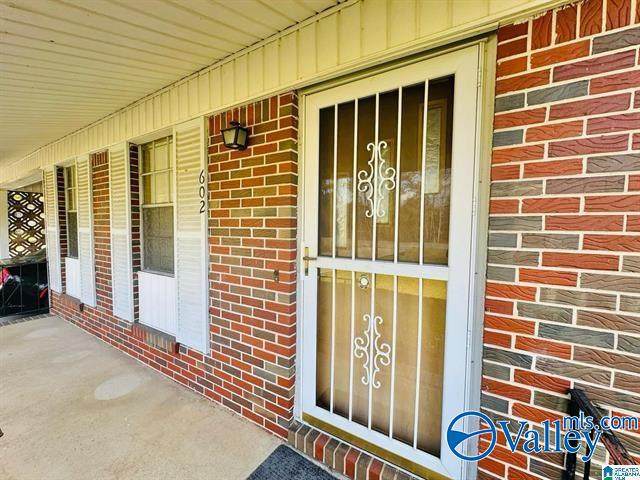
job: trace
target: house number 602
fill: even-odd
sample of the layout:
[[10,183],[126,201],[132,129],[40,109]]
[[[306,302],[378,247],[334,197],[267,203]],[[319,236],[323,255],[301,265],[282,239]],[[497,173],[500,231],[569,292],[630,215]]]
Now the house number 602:
[[200,214],[206,214],[206,191],[205,186],[206,178],[205,174],[204,169],[201,169],[199,177],[199,184],[200,184],[199,188],[200,208]]

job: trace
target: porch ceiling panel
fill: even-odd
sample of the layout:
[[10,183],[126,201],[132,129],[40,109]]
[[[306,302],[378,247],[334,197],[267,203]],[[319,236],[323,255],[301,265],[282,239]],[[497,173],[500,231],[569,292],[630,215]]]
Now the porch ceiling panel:
[[340,2],[336,0],[140,0],[132,1],[118,0],[0,0],[0,167],[21,158],[39,147],[97,120],[192,73],[266,38]]

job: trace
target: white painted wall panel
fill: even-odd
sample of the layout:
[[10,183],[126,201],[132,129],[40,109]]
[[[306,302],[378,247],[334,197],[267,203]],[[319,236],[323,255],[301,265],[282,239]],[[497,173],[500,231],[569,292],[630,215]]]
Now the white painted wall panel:
[[[433,47],[495,29],[499,23],[527,16],[566,2],[566,0],[349,0],[234,54],[200,72],[173,84],[86,128],[73,133],[36,151],[0,173],[0,182],[5,183],[19,178],[26,172],[142,135],[263,96],[313,83],[321,75],[325,78]],[[154,70],[138,69],[136,73],[126,66],[119,68],[129,75],[130,83],[118,84],[118,88],[173,73],[173,60]],[[57,112],[64,108],[87,108],[80,96],[77,102],[55,108]],[[100,61],[96,60],[97,71],[113,76],[113,70],[103,71]],[[121,127],[105,132],[105,125],[110,122]],[[207,81],[198,77],[208,73],[208,93],[206,89]],[[93,98],[92,102],[99,103],[101,98]],[[190,54],[197,54],[196,50],[189,48]]]
[[71,296],[79,300],[81,299],[81,281],[80,262],[78,258],[65,257],[65,267],[66,293]]
[[141,271],[137,273],[138,277],[139,305],[139,321],[143,324],[174,336],[176,335],[177,331],[176,298],[176,289],[175,278],[171,276],[155,274],[148,272]]

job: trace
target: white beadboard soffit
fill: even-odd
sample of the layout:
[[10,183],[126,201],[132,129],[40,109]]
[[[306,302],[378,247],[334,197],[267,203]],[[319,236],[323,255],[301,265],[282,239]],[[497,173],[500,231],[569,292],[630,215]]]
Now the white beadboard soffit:
[[0,0],[0,185],[8,185],[41,168],[216,111],[277,92],[306,85],[404,55],[490,31],[500,23],[527,17],[568,2],[568,0],[141,0]]
[[25,156],[38,148],[100,119],[187,76],[337,4],[337,0],[0,0],[0,168]]

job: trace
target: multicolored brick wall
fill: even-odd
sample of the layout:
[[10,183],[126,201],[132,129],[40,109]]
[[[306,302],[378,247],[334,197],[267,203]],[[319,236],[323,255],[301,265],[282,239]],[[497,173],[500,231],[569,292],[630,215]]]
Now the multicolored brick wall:
[[[285,437],[293,417],[296,333],[296,238],[298,106],[296,93],[286,93],[210,117],[209,175],[210,237],[210,305],[212,336],[212,355],[218,380],[214,386],[216,400],[279,435]],[[220,131],[235,119],[250,129],[250,144],[245,151],[230,151],[223,146]]]
[[[640,415],[640,4],[627,0],[589,0],[560,8],[524,22],[501,27],[498,32],[498,56],[492,163],[482,398],[483,409],[494,417],[526,420],[538,425],[544,419],[555,419],[568,412],[568,387],[582,388],[606,413]],[[564,459],[562,454],[529,455],[506,450],[504,437],[492,455],[480,462],[481,478],[561,479]],[[640,457],[640,432],[620,432],[619,437],[633,455]],[[606,451],[600,445],[593,460],[601,464],[607,462]],[[593,467],[591,476],[598,477],[601,469]]]

